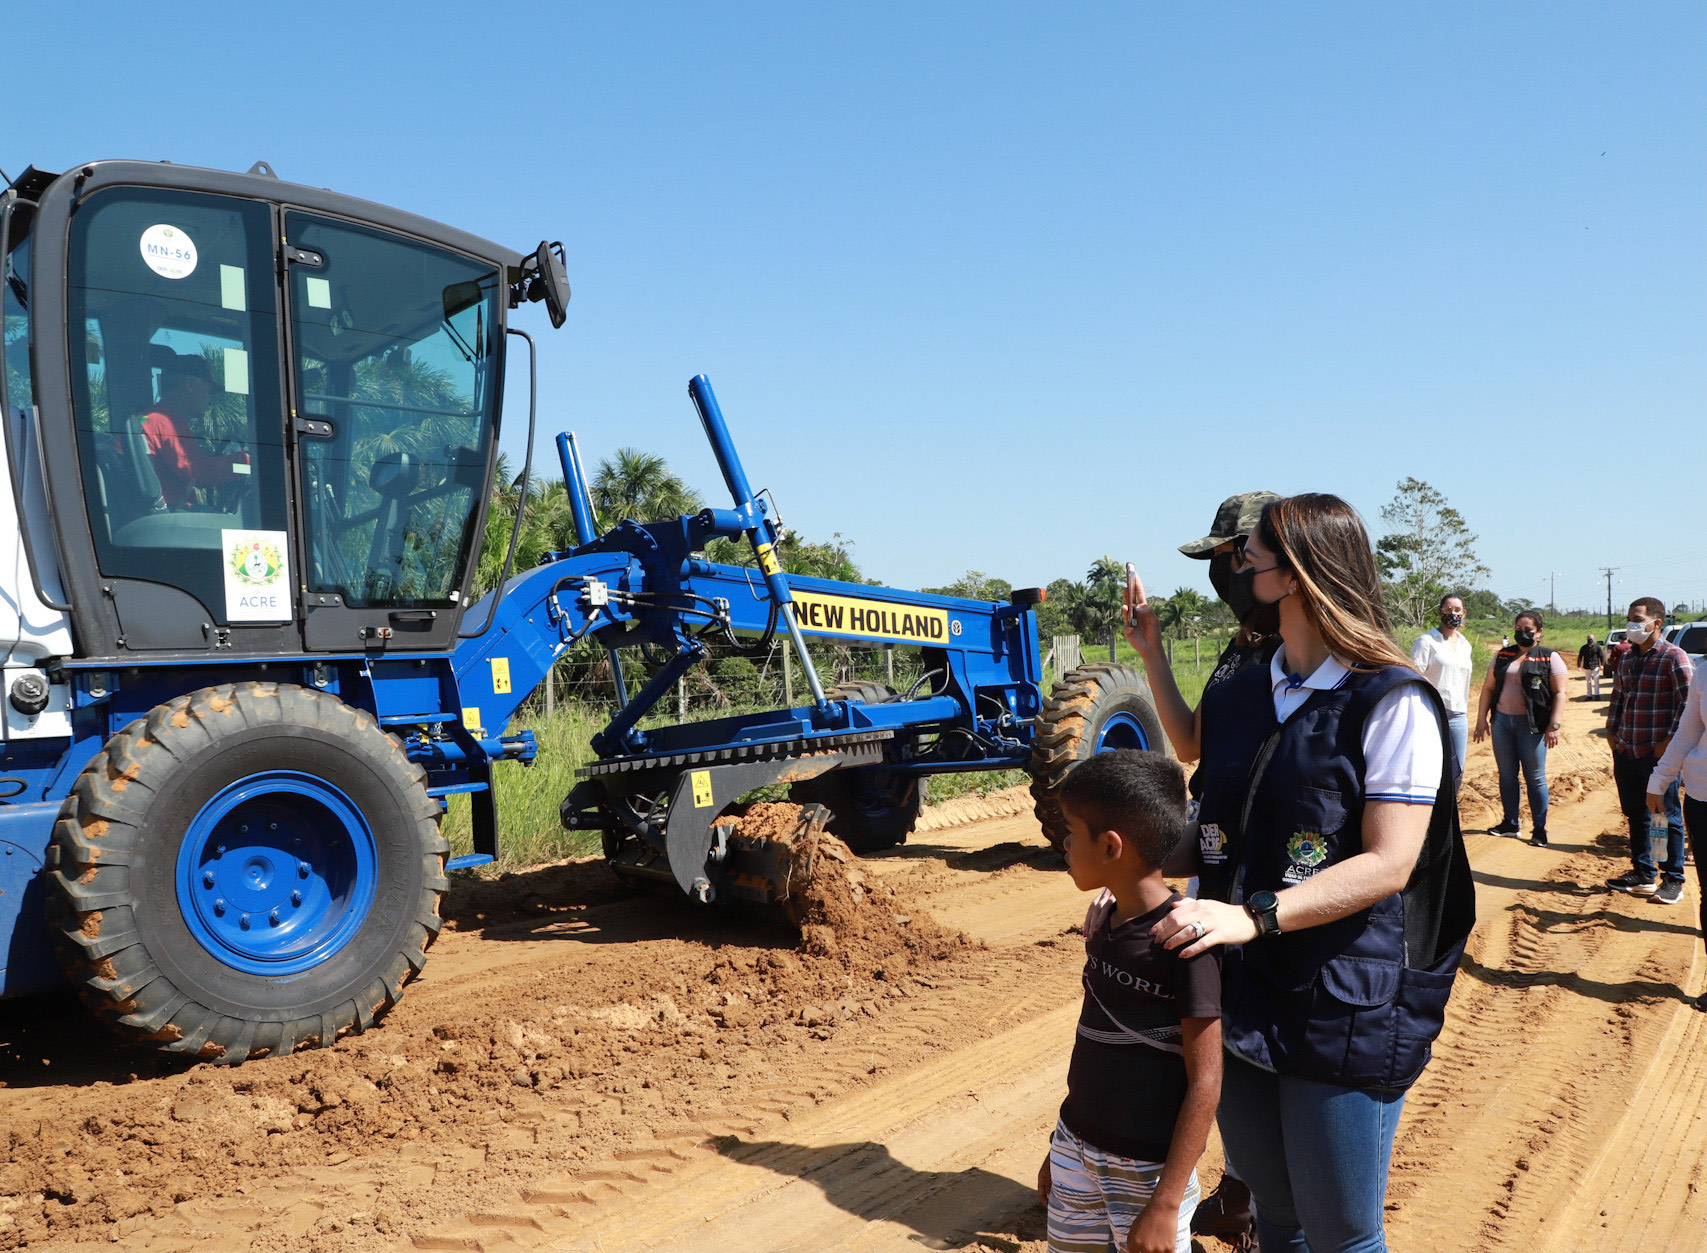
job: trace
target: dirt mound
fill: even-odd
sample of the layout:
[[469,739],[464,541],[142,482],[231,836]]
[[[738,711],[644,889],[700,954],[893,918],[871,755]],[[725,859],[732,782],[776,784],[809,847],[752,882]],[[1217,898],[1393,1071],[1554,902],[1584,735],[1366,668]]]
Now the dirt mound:
[[1029,784],[1020,784],[983,795],[970,794],[956,797],[939,805],[926,806],[915,826],[915,833],[939,831],[974,822],[1030,814],[1034,804]]
[[[258,1060],[231,1071],[208,1066],[84,1088],[11,1092],[0,1125],[9,1161],[0,1171],[0,1248],[112,1240],[209,1198],[233,1195],[261,1178],[324,1170],[355,1159],[391,1161],[373,1205],[314,1224],[307,1247],[329,1249],[402,1235],[405,1221],[432,1207],[431,1188],[411,1185],[410,1161],[430,1146],[435,1158],[467,1150],[493,1178],[512,1154],[536,1171],[543,1155],[565,1165],[655,1142],[661,1124],[704,1106],[707,1084],[749,1084],[772,1072],[777,1058],[829,1038],[852,1018],[880,1016],[892,999],[917,995],[920,982],[981,947],[926,917],[908,886],[867,874],[841,840],[812,829],[801,860],[811,871],[799,895],[800,930],[682,902],[633,898],[596,858],[456,885],[446,912],[452,928],[536,936],[608,917],[663,917],[659,927],[705,938],[598,946],[514,980],[453,999],[433,995],[434,966],[380,1029],[322,1050]],[[742,815],[741,832],[795,838],[801,807],[765,804]]]

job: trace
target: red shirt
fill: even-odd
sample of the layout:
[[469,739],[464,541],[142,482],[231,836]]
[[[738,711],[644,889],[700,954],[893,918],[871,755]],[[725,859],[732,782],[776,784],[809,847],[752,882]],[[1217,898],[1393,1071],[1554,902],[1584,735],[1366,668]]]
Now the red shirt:
[[161,410],[154,410],[146,416],[141,427],[167,508],[181,509],[195,503],[191,488],[229,482],[236,478],[232,462],[249,463],[247,454],[215,456],[204,451],[197,440],[180,434],[175,417]]

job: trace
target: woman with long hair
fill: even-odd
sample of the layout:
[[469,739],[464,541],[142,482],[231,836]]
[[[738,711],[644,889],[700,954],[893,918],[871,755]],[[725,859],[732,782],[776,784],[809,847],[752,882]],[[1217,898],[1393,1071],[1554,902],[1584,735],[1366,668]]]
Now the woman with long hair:
[[1474,914],[1473,887],[1458,825],[1444,705],[1391,636],[1369,536],[1355,510],[1334,495],[1304,493],[1268,504],[1241,557],[1257,602],[1278,606],[1281,646],[1267,667],[1247,667],[1207,693],[1200,713],[1203,791],[1194,859],[1202,896],[1180,901],[1154,931],[1159,942],[1188,956],[1224,944],[1223,1027],[1228,1056],[1219,1119],[1228,1157],[1254,1194],[1260,1249],[1382,1250],[1387,1166],[1404,1094],[1427,1063]]

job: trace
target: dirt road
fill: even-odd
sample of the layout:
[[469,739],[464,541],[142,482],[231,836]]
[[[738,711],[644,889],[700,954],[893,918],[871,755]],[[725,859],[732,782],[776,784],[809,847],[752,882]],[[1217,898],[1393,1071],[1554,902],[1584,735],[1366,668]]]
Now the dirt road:
[[[938,830],[852,869],[855,898],[807,934],[618,889],[597,865],[554,866],[461,894],[425,975],[382,1027],[319,1052],[187,1072],[112,1050],[72,1002],[11,1002],[0,1035],[0,1130],[10,1137],[9,1163],[0,1170],[0,1247],[612,1250],[1042,1248],[1032,1180],[1060,1097],[1077,1003],[1082,904],[1029,818],[1009,816]],[[1479,884],[1479,922],[1434,1062],[1409,1098],[1395,1153],[1388,1219],[1394,1249],[1698,1249],[1707,1222],[1707,1017],[1686,1006],[1707,976],[1694,926],[1695,887],[1673,908],[1612,894],[1596,885],[1624,865],[1604,742],[1590,734],[1599,705],[1574,702],[1554,767],[1553,849],[1475,834],[1468,839]],[[1492,761],[1483,745],[1474,750],[1464,797],[1466,827],[1491,823]],[[1212,1186],[1220,1154],[1213,1145],[1202,1174]]]

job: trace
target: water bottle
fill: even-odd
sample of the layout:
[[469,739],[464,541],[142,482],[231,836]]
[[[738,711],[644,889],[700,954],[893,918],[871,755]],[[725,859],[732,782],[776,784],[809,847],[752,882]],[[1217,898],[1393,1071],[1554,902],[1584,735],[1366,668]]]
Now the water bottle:
[[1649,811],[1649,830],[1650,840],[1665,838],[1668,836],[1668,821],[1663,809],[1659,812]]

